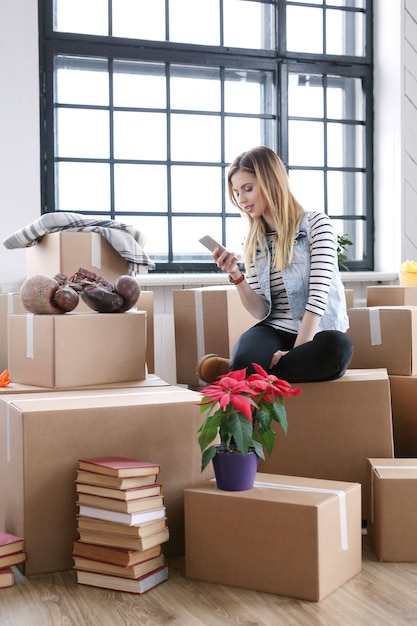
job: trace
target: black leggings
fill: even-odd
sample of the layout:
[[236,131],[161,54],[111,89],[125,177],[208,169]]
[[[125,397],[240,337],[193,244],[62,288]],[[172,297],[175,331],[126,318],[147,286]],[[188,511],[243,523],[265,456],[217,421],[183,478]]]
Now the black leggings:
[[[353,355],[353,343],[345,333],[334,330],[322,331],[316,334],[313,340],[297,347],[293,348],[297,335],[275,329],[263,323],[259,323],[243,333],[234,346],[232,353],[231,370],[247,368],[247,374],[253,373],[252,362],[258,363],[266,370],[278,377],[291,383],[312,382],[331,380],[339,378],[344,374],[350,363]],[[273,353],[278,350],[289,351],[270,371],[269,367]]]

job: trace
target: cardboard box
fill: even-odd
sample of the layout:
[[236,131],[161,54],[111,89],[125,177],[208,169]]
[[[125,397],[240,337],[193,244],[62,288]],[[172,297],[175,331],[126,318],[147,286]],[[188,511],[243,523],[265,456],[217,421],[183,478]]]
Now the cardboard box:
[[364,520],[368,518],[367,469],[367,458],[373,456],[394,457],[390,388],[386,369],[372,370],[348,370],[342,378],[332,381],[298,384],[302,391],[299,395],[285,401],[288,420],[288,432],[286,437],[280,427],[276,428],[277,435],[276,444],[271,456],[259,461],[259,471],[263,472],[360,483],[362,487],[362,515]]
[[369,541],[380,561],[403,562],[417,562],[417,535],[416,530],[417,508],[417,458],[401,459],[369,458],[368,463],[368,469],[371,485],[370,491],[371,497],[371,516],[368,522],[368,531]]
[[[167,386],[170,384],[154,374],[148,374],[145,379],[123,382],[115,382],[97,385],[88,385],[76,387],[61,388],[60,391],[71,390],[77,391],[80,390],[117,389],[126,389],[147,387],[158,387]],[[32,385],[28,385],[12,382],[6,387],[0,387],[0,396],[20,393],[18,394],[33,393],[43,393],[56,390],[53,388],[49,388]]]
[[348,313],[350,326],[347,332],[354,344],[354,353],[350,365],[351,369],[372,368],[386,368],[389,375],[400,375],[404,376],[417,374],[417,307],[410,306],[392,307],[367,307],[350,309]]
[[389,376],[391,390],[394,444],[394,457],[417,457],[417,376]]
[[321,600],[361,571],[362,546],[361,541],[361,487],[357,484],[257,473],[255,488],[247,491],[229,492],[219,490],[212,479],[185,490],[185,519],[186,577],[209,582],[314,601]]
[[217,286],[194,289],[182,290],[173,290],[173,297],[177,382],[193,386],[201,384],[195,370],[198,360],[206,354],[213,353],[229,359],[234,344],[243,332],[252,326],[258,321],[250,315],[242,305],[238,292],[234,286]]
[[142,310],[116,314],[77,313],[73,312],[61,315],[8,315],[8,359],[10,376],[14,382],[50,388],[76,387],[144,379],[146,375],[145,365],[146,315]]
[[27,312],[24,308],[20,297],[20,293],[5,293],[0,295],[0,372],[8,368],[8,314],[26,314]]
[[122,456],[158,463],[161,467],[159,478],[163,488],[171,539],[163,546],[166,557],[184,555],[184,527],[183,490],[213,475],[211,464],[201,475],[201,455],[196,433],[201,423],[201,418],[197,404],[201,397],[198,393],[180,387],[162,386],[157,388],[89,390],[0,396],[0,528],[24,537],[28,555],[24,574],[31,575],[73,569],[72,542],[76,535],[76,496],[74,483],[79,459],[85,457]]
[[368,307],[383,306],[417,306],[417,286],[385,285],[381,285],[377,286],[367,286],[367,298],[366,302]]
[[345,289],[346,306],[348,309],[354,307],[354,290],[352,289]]
[[60,231],[43,236],[41,242],[26,249],[26,276],[29,277],[38,274],[43,274],[52,277],[59,273],[72,277],[81,266],[99,275],[114,283],[117,277],[128,273],[128,263],[111,245],[107,240],[98,233],[90,232]]

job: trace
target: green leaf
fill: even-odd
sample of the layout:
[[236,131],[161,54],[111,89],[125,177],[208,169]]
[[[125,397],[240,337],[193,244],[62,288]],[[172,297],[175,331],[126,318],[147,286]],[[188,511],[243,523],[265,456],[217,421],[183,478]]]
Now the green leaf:
[[252,445],[254,449],[257,456],[264,460],[265,460],[265,455],[263,449],[262,443],[253,438],[252,443]]
[[234,410],[228,419],[228,429],[240,451],[245,455],[247,452],[252,442],[253,427],[252,422],[248,420],[245,416],[240,414]]
[[201,472],[203,472],[209,463],[214,457],[216,453],[216,446],[211,446],[205,450],[202,456]]
[[268,455],[270,455],[271,454],[275,444],[276,437],[276,433],[271,429],[268,430],[263,432],[258,432],[259,436],[261,439],[266,449]]
[[274,403],[271,408],[272,412],[273,419],[278,422],[281,426],[285,434],[287,434],[288,428],[288,424],[286,411],[285,406],[280,404]]

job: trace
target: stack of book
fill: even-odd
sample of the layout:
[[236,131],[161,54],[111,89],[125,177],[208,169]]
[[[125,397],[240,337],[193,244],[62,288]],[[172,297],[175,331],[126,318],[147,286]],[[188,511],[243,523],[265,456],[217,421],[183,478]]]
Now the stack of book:
[[15,578],[12,566],[20,564],[26,561],[26,552],[24,548],[24,538],[0,531],[0,588],[10,587],[14,584]]
[[77,504],[79,508],[77,523],[79,539],[74,541],[73,556],[78,583],[135,593],[143,593],[168,579],[168,568],[161,546],[170,538],[161,484],[157,482],[161,467],[157,464],[118,457],[80,459],[76,480]]

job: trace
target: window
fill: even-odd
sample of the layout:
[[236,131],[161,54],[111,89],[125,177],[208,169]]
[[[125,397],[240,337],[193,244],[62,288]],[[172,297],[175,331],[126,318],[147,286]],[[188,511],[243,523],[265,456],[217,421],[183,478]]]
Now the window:
[[350,269],[373,269],[371,0],[295,1],[274,0],[156,0],[146,3],[135,0],[40,0],[40,48],[44,89],[42,111],[43,211],[70,211],[131,224],[147,235],[146,250],[160,271],[213,271],[215,265],[198,240],[207,233],[238,253],[245,235],[246,223],[227,198],[226,181],[228,165],[239,152],[264,143],[277,151],[287,166],[294,193],[307,210],[323,210],[332,218],[337,234],[347,233],[353,244],[348,251]]

